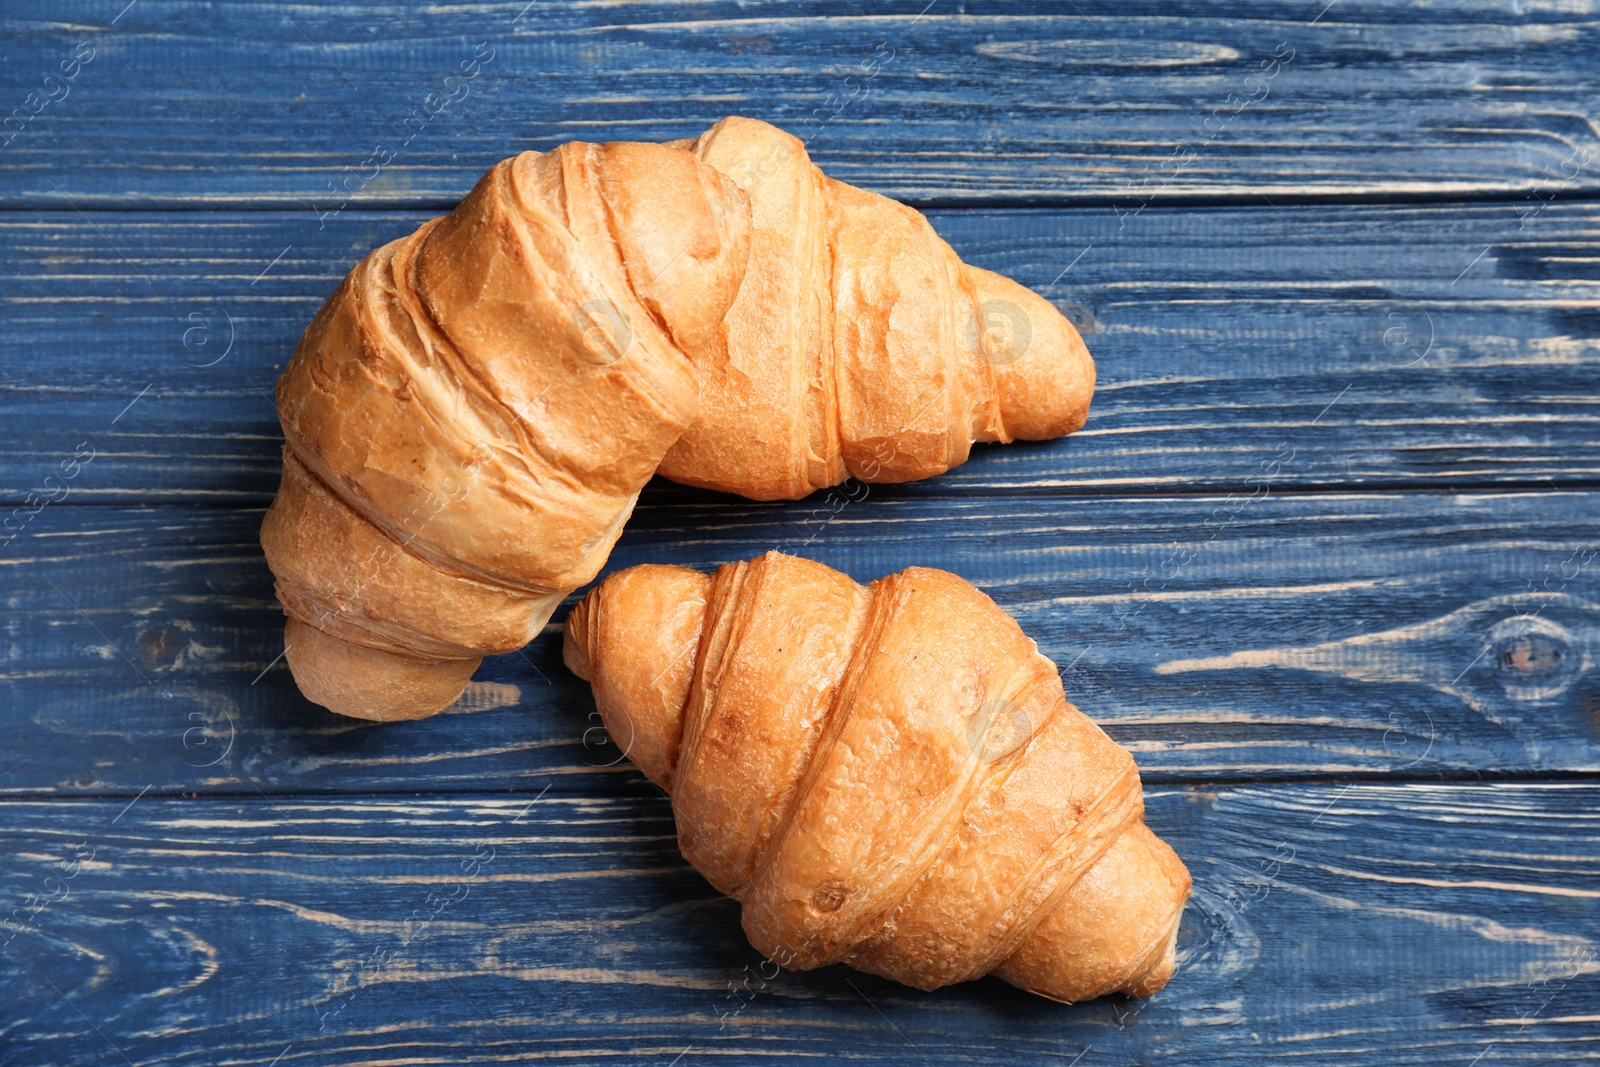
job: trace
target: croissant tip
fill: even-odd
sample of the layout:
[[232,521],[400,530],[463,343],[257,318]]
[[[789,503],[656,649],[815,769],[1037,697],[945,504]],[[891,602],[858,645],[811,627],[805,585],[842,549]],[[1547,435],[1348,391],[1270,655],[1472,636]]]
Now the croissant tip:
[[571,672],[585,681],[591,681],[592,673],[589,652],[589,638],[591,601],[597,594],[598,586],[575,605],[563,624],[562,658],[564,663]]
[[308,700],[340,715],[377,721],[398,721],[424,718],[439,713],[459,699],[481,659],[441,660],[407,656],[369,647],[327,633],[290,616],[285,627],[285,657],[298,688]]
[[1144,997],[1151,996],[1163,989],[1169,982],[1176,972],[1176,943],[1180,923],[1175,920],[1155,962],[1146,972],[1135,981],[1126,986],[1123,991],[1133,996]]

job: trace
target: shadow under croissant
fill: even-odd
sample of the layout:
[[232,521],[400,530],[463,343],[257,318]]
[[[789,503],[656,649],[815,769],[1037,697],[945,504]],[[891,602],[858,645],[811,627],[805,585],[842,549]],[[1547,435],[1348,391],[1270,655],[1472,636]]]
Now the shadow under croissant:
[[[1147,996],[1163,987],[1176,968],[1176,938],[1191,879],[1181,862],[1143,823],[1141,788],[1131,757],[1065,700],[1056,668],[991,600],[955,575],[915,567],[864,587],[818,563],[773,553],[706,575],[682,567],[639,566],[612,575],[579,603],[565,623],[564,660],[590,683],[607,729],[642,772],[672,797],[681,851],[715,888],[742,902],[744,929],[757,950],[781,965],[804,970],[839,962],[926,990],[990,974],[1051,999],[1074,1002],[1118,991]],[[990,710],[975,732],[969,719],[978,709]]]

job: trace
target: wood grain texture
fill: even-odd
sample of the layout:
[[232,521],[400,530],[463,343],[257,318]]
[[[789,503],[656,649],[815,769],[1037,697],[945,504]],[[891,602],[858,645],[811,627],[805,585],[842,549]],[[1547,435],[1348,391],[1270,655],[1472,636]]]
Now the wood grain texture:
[[[747,113],[809,135],[819,161],[836,176],[899,197],[943,201],[1113,199],[1130,209],[1151,196],[1384,195],[1502,192],[1532,196],[1596,189],[1597,5],[1461,0],[1420,6],[1389,0],[1344,3],[1220,0],[1185,7],[1092,0],[1062,6],[1031,0],[968,5],[952,0],[892,4],[738,2],[562,4],[467,3],[423,9],[330,3],[192,5],[175,0],[141,0],[118,17],[122,4],[27,0],[6,5],[7,62],[0,68],[0,114],[18,115],[0,181],[0,203],[80,206],[244,201],[311,206],[454,202],[487,166],[507,155],[575,139],[665,139],[695,133],[728,112]],[[93,56],[60,88],[45,81],[86,44]],[[486,56],[470,80],[457,80],[476,55]]]
[[[647,506],[633,516],[608,569],[652,560],[708,568],[782,546],[868,580],[913,564],[952,569],[993,595],[1061,668],[1068,696],[1134,752],[1152,782],[1248,776],[1489,774],[1600,771],[1600,590],[1595,493],[1283,495],[1102,499],[861,500],[832,510],[811,505]],[[461,710],[426,721],[378,726],[333,716],[304,702],[281,661],[281,616],[256,539],[260,510],[52,508],[42,511],[0,561],[0,602],[7,604],[0,725],[10,740],[0,790],[29,793],[242,791],[503,790],[555,775],[575,788],[638,788],[641,780],[605,741],[587,687],[564,671],[554,631],[518,653],[488,660]]]
[[[1083,325],[1098,364],[1099,385],[1087,428],[1062,442],[978,448],[972,460],[946,477],[905,486],[895,493],[1188,491],[1247,486],[1270,470],[1274,486],[1444,486],[1593,484],[1600,475],[1600,415],[1592,353],[1600,330],[1600,205],[1560,204],[1523,219],[1507,205],[1403,208],[1366,206],[1148,212],[1124,224],[1107,211],[933,212],[934,224],[970,262],[1012,275],[1044,292]],[[84,444],[96,456],[71,486],[70,502],[231,501],[264,504],[276,490],[281,439],[271,398],[276,376],[317,307],[361,254],[417,226],[422,213],[345,214],[320,231],[310,213],[55,214],[0,215],[0,319],[16,358],[0,365],[0,498],[19,501]],[[685,496],[658,485],[656,500]]]
[[[1594,369],[1600,334],[1600,0],[1067,2],[677,0],[399,5],[14,0],[0,19],[0,868],[0,1065],[100,1065],[786,1062],[1492,1066],[1600,1061],[1600,402]],[[281,660],[281,618],[255,535],[279,468],[272,384],[309,317],[357,258],[454,203],[493,161],[568,140],[688,136],[731,111],[794,128],[832,175],[920,204],[964,258],[1037,287],[1083,327],[1101,374],[1089,426],[1064,442],[985,449],[944,478],[765,507],[654,483],[610,562],[715,565],[781,546],[869,579],[914,563],[962,572],[996,598],[1061,666],[1068,694],[1140,759],[1152,823],[1195,872],[1176,982],[1157,999],[1056,1006],[988,981],[926,996],[842,969],[771,977],[723,901],[678,857],[667,803],[603,736],[587,688],[563,670],[555,627],[520,653],[488,660],[460,706],[430,721],[381,726],[334,718],[300,699]]]
[[535,792],[499,798],[220,799],[2,803],[0,893],[15,916],[0,954],[0,990],[9,1006],[0,1028],[0,1064],[143,1064],[370,1065],[532,1062],[769,1063],[800,1056],[871,1063],[1286,1064],[1550,1064],[1592,1059],[1600,1010],[1599,789],[1592,785],[1365,785],[1260,786],[1150,792],[1149,821],[1191,865],[1196,887],[1179,935],[1179,973],[1167,990],[1146,1003],[1116,998],[1059,1006],[990,980],[925,994],[840,968],[776,975],[742,939],[736,904],[717,896],[677,855],[669,805],[660,795],[604,799]]

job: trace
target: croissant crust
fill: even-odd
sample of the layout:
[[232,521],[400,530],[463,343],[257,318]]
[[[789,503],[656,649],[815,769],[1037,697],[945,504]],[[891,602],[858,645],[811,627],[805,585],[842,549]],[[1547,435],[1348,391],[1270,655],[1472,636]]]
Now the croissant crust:
[[1084,425],[1095,381],[1095,366],[1077,330],[1048,300],[1004,276],[965,264],[919,212],[890,199],[826,177],[811,161],[801,140],[764,122],[731,115],[685,146],[740,185],[752,204],[751,252],[746,280],[729,311],[722,340],[695,353],[703,400],[699,416],[666,454],[660,473],[675,480],[759,499],[796,499],[850,477],[869,482],[899,482],[934,476],[966,461],[974,443],[1057,438]]
[[455,210],[362,259],[315,317],[278,384],[277,400],[285,437],[284,481],[263,526],[262,541],[287,613],[286,658],[306,696],[344,714],[385,719],[429,715],[456,700],[482,655],[517,649],[536,636],[566,593],[594,577],[664,452],[695,416],[699,396],[690,353],[716,339],[748,258],[748,202],[731,182],[683,150],[654,144],[571,144],[542,155],[528,152],[494,166]]
[[1143,995],[1160,989],[1174,972],[1177,925],[1191,882],[1173,851],[1144,826],[1141,786],[1133,759],[1065,699],[1059,675],[1014,622],[979,590],[948,572],[913,567],[864,586],[820,564],[773,552],[707,576],[685,568],[645,565],[614,573],[582,600],[565,621],[564,657],[590,683],[607,729],[644,773],[671,794],[681,850],[714,887],[741,902],[744,928],[754,947],[784,966],[804,969],[840,962],[927,990],[989,974],[1053,999],[1075,1002],[1117,990]]

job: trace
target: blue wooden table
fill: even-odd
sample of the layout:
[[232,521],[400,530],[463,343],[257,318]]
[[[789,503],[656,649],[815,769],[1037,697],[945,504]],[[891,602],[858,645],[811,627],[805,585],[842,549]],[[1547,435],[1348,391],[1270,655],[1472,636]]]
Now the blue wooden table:
[[[1283,0],[848,3],[705,0],[363,6],[326,0],[201,4],[168,0],[9,0],[0,13],[0,606],[0,1064],[770,1063],[794,1057],[885,1063],[1532,1065],[1600,1059],[1600,108],[1600,3]],[[300,699],[281,660],[281,617],[255,536],[280,462],[272,384],[312,312],[362,253],[446,209],[498,158],[572,139],[687,137],[730,112],[794,129],[830,174],[915,203],[966,259],[1037,287],[1080,324],[1101,372],[1089,426],[1063,442],[984,449],[943,479],[765,506],[659,483],[649,488],[610,565],[665,560],[708,567],[782,545],[868,580],[912,563],[957,570],[1010,610],[1062,669],[1068,694],[1140,759],[1151,821],[1195,873],[1175,981],[1155,999],[1054,1005],[990,980],[927,995],[840,968],[776,975],[742,939],[736,912],[677,856],[669,807],[603,737],[587,689],[560,666],[558,633],[487,663],[459,706],[432,720],[379,727],[334,717]]]

